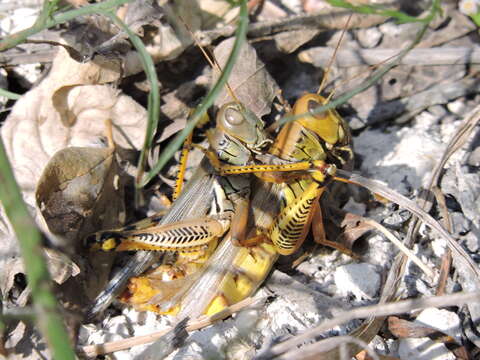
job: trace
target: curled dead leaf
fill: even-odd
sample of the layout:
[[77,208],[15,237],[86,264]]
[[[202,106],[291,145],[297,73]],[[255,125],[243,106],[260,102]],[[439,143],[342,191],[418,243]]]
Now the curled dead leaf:
[[[143,143],[146,125],[147,111],[132,99],[108,85],[84,85],[90,83],[110,81],[116,78],[107,74],[102,70],[92,71],[88,64],[80,64],[65,56],[65,52],[61,50],[54,62],[51,72],[40,85],[26,93],[15,105],[1,129],[1,136],[18,182],[23,192],[25,201],[31,208],[35,208],[34,189],[43,170],[50,158],[58,151],[68,146],[91,146],[102,142],[105,130],[104,121],[110,119],[114,125],[113,137],[118,146],[125,149],[139,149]],[[38,221],[38,216],[34,214]]]
[[123,189],[120,188],[118,170],[114,157],[113,149],[71,147],[59,151],[53,156],[44,170],[37,187],[36,194],[37,204],[49,228],[52,233],[64,237],[71,242],[103,227],[115,226],[119,222],[116,215],[123,210]]
[[[115,159],[115,151],[111,148],[89,148],[71,147],[59,151],[52,158],[44,170],[36,190],[36,201],[49,230],[58,237],[67,241],[61,245],[67,252],[75,254],[81,253],[85,254],[82,240],[89,234],[102,228],[113,228],[123,224],[125,217],[125,212],[123,200],[123,187],[119,174],[119,169]],[[83,263],[81,276],[74,282],[70,281],[62,287],[63,299],[70,304],[84,307],[86,299],[94,297],[107,281],[114,258],[111,254],[99,253],[92,253],[87,258],[88,262],[81,258],[76,258]],[[73,275],[72,263],[68,261],[55,261],[52,265],[53,273],[65,280],[68,275]]]

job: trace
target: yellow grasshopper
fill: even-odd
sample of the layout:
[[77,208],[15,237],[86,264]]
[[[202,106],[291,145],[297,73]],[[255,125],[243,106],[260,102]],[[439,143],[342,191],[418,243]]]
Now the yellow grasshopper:
[[[314,94],[307,94],[297,101],[293,109],[293,115],[305,114],[296,121],[289,124],[282,129],[268,153],[256,157],[266,161],[283,162],[278,164],[239,166],[224,165],[219,162],[209,153],[209,157],[221,174],[238,174],[244,172],[255,172],[262,180],[254,184],[252,201],[254,230],[247,232],[247,239],[241,240],[244,236],[238,235],[233,228],[209,260],[195,284],[181,285],[189,287],[188,291],[181,291],[182,301],[180,316],[196,316],[202,313],[213,314],[253,293],[265,278],[279,254],[286,255],[293,253],[300,246],[307,234],[312,218],[316,217],[317,225],[321,228],[321,215],[318,200],[335,170],[335,166],[343,166],[351,160],[352,155],[350,135],[347,126],[335,111],[330,111],[320,115],[312,115],[307,112],[324,103],[326,99]],[[158,304],[162,305],[160,309],[165,310],[176,304],[180,296],[175,297],[169,302],[159,293],[167,293],[171,284],[164,282],[161,269],[149,275],[131,280],[130,294],[124,298],[141,309],[159,310]],[[313,169],[313,174],[307,174],[301,169]],[[277,172],[262,173],[273,168]],[[325,243],[324,237],[320,236],[319,241]],[[247,244],[249,247],[235,246],[240,244]]]
[[[305,237],[313,216],[320,217],[318,201],[326,183],[334,174],[336,165],[344,166],[341,151],[351,157],[352,151],[345,151],[351,142],[347,128],[336,114],[330,110],[325,117],[306,116],[287,126],[279,135],[275,146],[266,154],[260,151],[269,143],[261,133],[260,119],[253,120],[252,114],[239,103],[231,103],[223,106],[218,113],[216,132],[209,137],[213,149],[206,153],[220,176],[219,180],[223,186],[212,186],[213,182],[206,186],[216,188],[214,202],[223,206],[209,217],[202,216],[210,201],[203,201],[203,210],[188,213],[186,199],[199,194],[189,191],[175,203],[167,218],[158,222],[157,217],[125,228],[102,232],[90,236],[87,241],[91,247],[103,250],[150,250],[175,251],[181,254],[199,252],[195,260],[204,261],[216,245],[215,241],[230,227],[229,238],[237,245],[244,243],[247,215],[249,182],[243,174],[248,172],[261,173],[268,171],[273,173],[261,177],[268,181],[292,183],[277,191],[284,196],[286,204],[278,217],[280,221],[264,225],[264,231],[249,238],[246,243],[255,243],[270,239],[279,253],[286,254],[292,253],[298,248]],[[91,316],[106,307],[113,296],[125,283],[126,274],[137,275],[150,266],[155,255],[136,255],[134,262],[145,262],[142,266],[128,266],[115,277],[90,311]],[[324,102],[323,98],[312,96],[300,99],[294,109],[295,114],[305,113],[317,104]],[[307,177],[306,170],[312,171],[314,181],[296,181],[298,176]],[[279,214],[274,205],[269,205],[274,216]],[[200,176],[194,176],[194,188]],[[188,255],[186,263],[191,262],[192,257]],[[265,192],[275,194],[277,189]],[[279,171],[288,172],[280,176]],[[227,188],[227,195],[221,192]],[[257,161],[249,164],[252,158]],[[235,207],[230,204],[233,198]],[[248,126],[240,128],[245,122]],[[237,215],[232,217],[234,210]]]
[[[272,227],[264,226],[265,232],[256,237],[255,243],[268,238],[275,244],[276,250],[281,254],[289,254],[297,249],[305,237],[312,218],[319,209],[318,200],[323,191],[327,179],[334,175],[335,162],[342,166],[347,160],[342,159],[342,151],[350,157],[352,153],[348,147],[350,140],[348,130],[335,112],[329,112],[324,116],[306,116],[283,129],[270,153],[272,159],[278,158],[288,163],[244,166],[238,165],[221,165],[213,159],[219,172],[238,182],[245,178],[233,175],[248,172],[307,170],[314,169],[313,180],[295,180],[282,188],[286,204]],[[186,252],[207,249],[210,242],[223,234],[230,223],[230,214],[222,214],[222,218],[215,216],[190,220],[167,225],[149,226],[146,230],[136,225],[118,230],[102,232],[89,237],[88,241],[92,246],[106,250],[156,250]],[[323,103],[323,98],[311,94],[303,97],[294,108],[294,114],[305,113],[306,109]],[[217,120],[225,131],[224,117],[243,116],[237,104],[226,104],[219,113]],[[264,179],[276,182],[285,182],[296,178],[287,172],[287,176],[274,172]],[[257,130],[249,135],[258,143],[268,143]],[[243,238],[235,232],[243,232],[241,228],[233,226],[230,237],[237,239]],[[234,148],[257,150],[252,146],[247,147],[243,144],[235,143]],[[225,159],[224,148],[218,146],[216,150],[219,157]],[[293,160],[309,160],[301,163],[289,163]],[[224,141],[220,140],[215,145],[224,145]],[[239,214],[237,218],[244,219],[243,215]],[[221,196],[216,194],[217,203]],[[319,120],[325,124],[316,125]],[[262,278],[267,274],[263,274],[256,279]],[[213,160],[211,151],[208,156]],[[239,123],[238,119],[234,119],[234,123]],[[267,270],[271,267],[270,261]],[[233,211],[231,207],[227,211]]]
[[[232,199],[237,204],[236,209],[246,208],[238,205],[246,202],[249,196],[250,185],[248,177],[235,175],[227,177],[219,177],[215,175],[207,160],[203,160],[186,188],[175,202],[166,216],[162,218],[155,216],[123,228],[100,232],[90,235],[86,240],[87,246],[95,250],[111,251],[142,250],[174,251],[187,256],[189,262],[193,254],[201,262],[214,247],[214,240],[221,236],[229,227],[234,210]],[[264,123],[240,104],[226,103],[219,111],[217,117],[217,128],[209,137],[215,152],[220,159],[235,164],[243,164],[250,159],[252,153],[257,152],[270,143],[263,131]],[[132,261],[113,277],[106,289],[96,298],[94,305],[87,311],[87,317],[92,318],[107,307],[116,295],[120,293],[130,277],[140,275],[158,259],[155,252],[139,252]],[[214,211],[212,215],[206,216],[209,209]],[[233,227],[238,228],[234,220]]]

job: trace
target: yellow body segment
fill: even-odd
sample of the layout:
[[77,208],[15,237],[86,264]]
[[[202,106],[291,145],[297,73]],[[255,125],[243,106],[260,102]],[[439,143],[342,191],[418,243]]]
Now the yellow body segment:
[[233,262],[232,270],[226,274],[218,286],[217,294],[213,299],[205,311],[205,315],[212,315],[222,310],[226,307],[242,300],[251,295],[258,287],[261,282],[265,279],[278,256],[274,245],[266,243],[260,245],[248,248],[244,247],[239,249],[238,253]]

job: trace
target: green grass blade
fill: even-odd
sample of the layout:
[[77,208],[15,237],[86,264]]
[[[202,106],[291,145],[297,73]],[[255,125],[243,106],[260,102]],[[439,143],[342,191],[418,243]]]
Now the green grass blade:
[[409,15],[400,11],[384,8],[380,6],[370,5],[355,5],[347,1],[341,0],[327,0],[330,5],[337,7],[348,9],[356,13],[366,14],[373,15],[377,15],[394,18],[400,23],[419,22],[423,22],[425,19],[420,19]]
[[57,301],[51,290],[51,278],[43,255],[41,235],[29,214],[18,186],[15,181],[13,173],[4,148],[3,143],[0,138],[0,200],[17,236],[25,266],[25,270],[34,305],[36,323],[49,345],[55,359],[74,359],[75,356],[68,337],[66,328],[58,309]]
[[21,96],[22,95],[14,93],[2,88],[0,88],[0,96],[6,97],[6,98],[14,100],[18,100]]
[[153,61],[141,39],[129,29],[129,27],[114,14],[110,12],[102,12],[101,13],[108,17],[126,32],[130,40],[138,52],[141,61],[147,77],[150,83],[150,92],[148,98],[148,118],[145,138],[138,164],[137,177],[137,185],[139,184],[141,179],[143,176],[147,155],[151,148],[156,131],[158,126],[160,110],[160,104],[159,85],[155,67]]

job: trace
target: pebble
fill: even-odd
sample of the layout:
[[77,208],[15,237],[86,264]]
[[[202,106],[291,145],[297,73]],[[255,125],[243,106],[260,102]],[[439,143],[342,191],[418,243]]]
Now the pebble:
[[459,99],[451,102],[450,101],[447,105],[447,109],[452,113],[459,116],[463,116],[467,110],[465,104],[465,100],[462,98]]
[[131,336],[129,329],[127,325],[128,321],[127,317],[126,317],[122,315],[121,316],[117,316],[110,319],[109,318],[108,325],[105,327],[110,330],[108,331],[116,335],[123,337],[127,337]]
[[480,232],[478,229],[475,234],[475,230],[472,229],[469,233],[465,235],[465,245],[470,252],[474,253],[478,252],[478,251],[480,247]]
[[359,29],[356,34],[357,35],[357,39],[360,44],[363,48],[373,48],[377,46],[381,40],[383,35],[382,32],[375,27],[371,28]]
[[357,130],[360,130],[366,127],[367,125],[367,123],[361,118],[357,116],[352,116],[347,119],[346,119],[348,123],[351,130],[353,131]]
[[446,116],[447,114],[446,108],[442,105],[435,105],[428,107],[427,111],[435,117],[440,118]]
[[335,283],[340,293],[347,295],[348,293],[352,293],[358,299],[371,299],[378,293],[380,286],[380,275],[376,270],[375,266],[367,263],[362,263],[358,264],[351,264],[340,266],[337,268],[334,275]]
[[452,212],[451,211],[450,216],[453,226],[453,232],[456,236],[465,234],[470,230],[471,226],[471,224],[469,220],[460,212]]
[[468,165],[478,167],[480,166],[480,146],[476,148],[475,148],[468,157],[467,162]]

